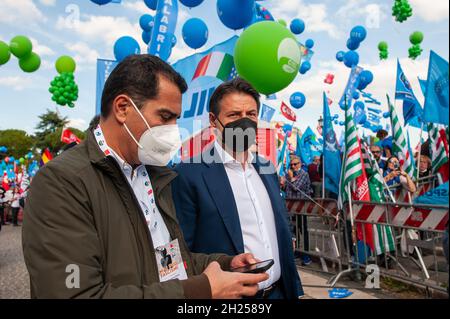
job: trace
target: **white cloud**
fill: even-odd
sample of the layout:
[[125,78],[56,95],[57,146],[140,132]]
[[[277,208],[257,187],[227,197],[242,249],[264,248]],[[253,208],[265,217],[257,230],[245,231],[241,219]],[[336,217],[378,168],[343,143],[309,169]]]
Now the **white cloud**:
[[145,14],[143,13],[148,13],[155,12],[148,8],[142,0],[138,0],[133,2],[129,1],[124,2],[123,5],[124,8],[139,12],[140,13]]
[[445,20],[449,18],[449,4],[448,0],[436,0],[432,1],[426,0],[409,0],[413,8],[413,14],[418,16],[428,22],[439,22]]
[[40,3],[46,6],[54,6],[56,4],[56,0],[40,0]]
[[284,19],[302,18],[306,24],[306,31],[311,32],[327,32],[331,38],[340,38],[341,36],[336,25],[329,21],[327,6],[323,3],[308,4],[303,2],[303,0],[296,1],[288,0],[280,0],[273,4],[272,9],[274,16]]
[[141,40],[141,30],[138,24],[131,24],[125,17],[100,16],[84,15],[80,21],[71,25],[67,24],[64,18],[59,16],[55,27],[60,30],[62,29],[71,30],[80,36],[80,40],[96,43],[98,49],[103,47],[107,50],[106,52],[111,56],[113,52],[112,48],[116,40],[121,37],[126,35],[131,36],[141,43],[141,49],[145,48]]
[[88,126],[86,121],[83,119],[79,118],[75,118],[73,119],[69,119],[68,125],[66,126],[71,127],[81,130],[85,130],[87,127]]
[[28,87],[32,82],[30,78],[25,76],[11,76],[7,77],[0,77],[0,84],[1,86],[5,86],[13,89],[17,91],[20,91]]
[[18,25],[24,25],[24,26],[32,24],[39,22],[45,22],[47,19],[41,11],[35,5],[32,0],[2,0],[0,14],[0,20],[2,23]]
[[31,37],[30,37],[33,47],[33,51],[37,53],[38,55],[43,56],[51,56],[55,55],[55,53],[51,48],[41,44],[35,38]]
[[78,42],[74,43],[66,44],[65,47],[76,54],[73,57],[77,63],[77,64],[86,63],[95,63],[97,58],[99,57],[99,53],[94,49],[91,49],[87,43],[82,42]]

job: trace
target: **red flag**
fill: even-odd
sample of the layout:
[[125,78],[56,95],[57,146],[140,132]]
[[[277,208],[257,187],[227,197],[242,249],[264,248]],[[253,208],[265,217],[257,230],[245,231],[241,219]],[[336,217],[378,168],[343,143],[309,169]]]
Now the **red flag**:
[[75,142],[78,144],[82,141],[68,128],[67,129],[63,129],[61,137],[61,142],[68,144]]
[[295,112],[288,107],[284,102],[282,102],[281,107],[281,112],[287,119],[292,121],[296,121],[296,116]]

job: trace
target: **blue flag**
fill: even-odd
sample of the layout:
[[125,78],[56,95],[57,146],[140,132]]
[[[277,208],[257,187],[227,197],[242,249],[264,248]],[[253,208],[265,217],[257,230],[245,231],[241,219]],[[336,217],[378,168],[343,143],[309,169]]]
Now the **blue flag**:
[[116,61],[101,59],[97,59],[97,69],[96,92],[96,110],[95,115],[99,115],[101,111],[101,99],[104,86],[106,81],[110,74],[118,64]]
[[353,95],[356,91],[360,81],[359,76],[363,70],[361,67],[356,66],[352,68],[344,93],[339,103],[340,107],[344,110],[345,104],[346,102],[347,106],[351,106],[352,105]]
[[340,193],[339,192],[339,185],[341,166],[341,160],[339,146],[337,141],[336,134],[333,127],[333,119],[330,113],[327,96],[323,92],[323,110],[324,114],[323,141],[323,163],[325,179],[324,181],[325,185],[325,189],[336,194]]
[[433,51],[430,51],[430,57],[425,98],[424,113],[424,118],[426,122],[439,123],[437,124],[449,125],[449,63]]
[[169,58],[172,50],[172,43],[175,32],[178,14],[178,1],[158,1],[154,21],[154,25],[152,30],[152,34],[148,49],[148,53],[159,57],[165,61]]
[[399,60],[397,60],[397,70],[396,87],[396,91],[395,98],[398,100],[403,100],[403,113],[405,124],[416,127],[420,128],[423,117],[423,111],[420,104],[415,96],[411,85],[403,71],[401,66]]
[[418,79],[420,86],[423,96],[426,96],[426,91],[427,81],[425,80],[423,80],[419,78]]
[[[286,134],[283,145],[281,150],[278,154],[278,158],[277,162],[278,162],[277,172],[280,177],[281,177],[285,176],[287,167],[287,161],[289,161],[289,157],[288,155],[286,159],[286,154],[288,153],[288,149],[287,145],[288,139],[287,134]],[[285,159],[286,161],[286,167],[285,164]]]
[[321,155],[318,149],[319,144],[316,137],[315,133],[308,127],[301,137],[297,133],[297,140],[296,155],[299,156],[304,164],[308,165],[313,162],[313,157]]
[[265,104],[262,104],[261,111],[260,110],[261,115],[260,116],[260,120],[271,123],[270,122],[273,117],[275,113],[275,109]]
[[449,182],[447,182],[427,192],[421,196],[416,198],[414,201],[414,204],[435,205],[438,205],[449,206],[448,195],[449,197]]

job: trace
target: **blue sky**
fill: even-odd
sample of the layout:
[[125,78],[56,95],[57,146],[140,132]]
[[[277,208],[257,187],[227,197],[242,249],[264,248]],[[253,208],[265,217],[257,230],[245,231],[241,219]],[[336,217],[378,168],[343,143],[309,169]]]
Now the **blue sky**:
[[[113,4],[98,6],[87,0],[0,0],[0,40],[7,42],[16,35],[23,34],[32,38],[34,49],[42,58],[41,68],[35,73],[25,74],[18,67],[17,59],[13,57],[6,65],[0,66],[0,129],[19,128],[32,133],[38,121],[38,116],[48,109],[56,109],[71,120],[71,125],[81,129],[86,128],[95,111],[95,86],[96,76],[95,63],[97,58],[113,58],[113,45],[116,39],[124,35],[132,35],[141,42],[142,51],[146,50],[140,38],[141,30],[138,24],[139,17],[145,13],[155,14],[145,6],[143,0],[122,0],[122,4]],[[423,100],[416,77],[426,78],[429,50],[433,50],[448,60],[449,52],[449,5],[447,0],[409,0],[415,13],[407,22],[399,24],[391,18],[392,0],[373,1],[365,0],[265,0],[264,4],[278,20],[282,18],[289,22],[294,18],[300,18],[306,21],[306,31],[298,37],[302,42],[311,37],[315,42],[312,70],[305,75],[299,75],[290,86],[277,95],[286,101],[293,92],[300,91],[306,94],[307,103],[301,110],[297,110],[298,126],[303,130],[309,125],[315,127],[319,116],[322,112],[322,91],[327,91],[333,102],[331,113],[341,114],[336,102],[341,96],[350,71],[334,59],[338,50],[346,50],[345,45],[350,29],[357,24],[365,25],[368,30],[368,36],[359,49],[360,65],[374,72],[375,80],[368,90],[378,98],[386,110],[385,93],[394,94],[395,86],[396,58],[400,59],[406,74],[412,83],[419,100]],[[180,34],[183,23],[190,17],[200,17],[207,23],[210,32],[208,41],[201,51],[227,39],[236,33],[222,25],[216,14],[216,0],[206,0],[198,8],[189,9],[181,5],[176,35],[179,41],[169,61],[174,62],[178,59],[193,54],[194,50],[187,48]],[[49,83],[56,74],[54,62],[61,55],[72,55],[77,62],[76,79],[80,89],[79,99],[74,109],[57,106],[51,100],[48,91]],[[415,30],[424,32],[423,55],[415,61],[408,60],[409,36]],[[377,43],[382,40],[389,42],[390,59],[386,61],[379,61]],[[322,82],[328,72],[335,75],[335,83],[330,86]],[[278,108],[279,102],[270,104]]]

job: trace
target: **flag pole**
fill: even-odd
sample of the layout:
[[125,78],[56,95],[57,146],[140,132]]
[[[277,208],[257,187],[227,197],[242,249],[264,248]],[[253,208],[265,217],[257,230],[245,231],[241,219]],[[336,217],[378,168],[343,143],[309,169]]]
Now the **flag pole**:
[[422,142],[423,126],[423,122],[421,122],[420,136],[419,139],[419,147],[417,160],[417,164],[416,181],[416,186],[418,186],[419,182],[419,174],[420,160],[421,154]]

